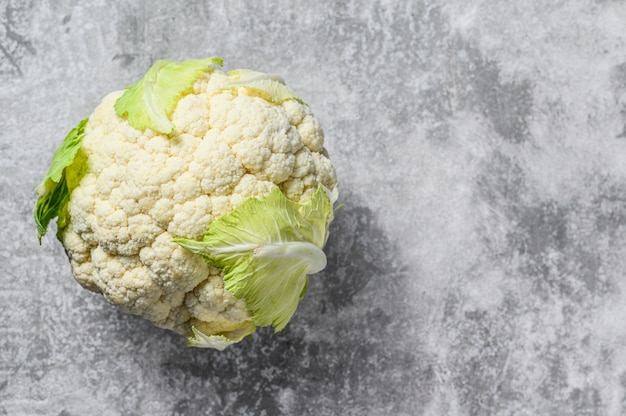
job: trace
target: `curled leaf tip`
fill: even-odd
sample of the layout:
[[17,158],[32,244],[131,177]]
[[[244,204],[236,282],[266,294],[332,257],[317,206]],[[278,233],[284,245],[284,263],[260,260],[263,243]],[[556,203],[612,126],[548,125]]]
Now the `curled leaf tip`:
[[303,104],[304,102],[292,89],[285,85],[283,78],[277,75],[263,73],[246,69],[236,69],[228,72],[230,80],[221,89],[228,90],[238,88],[242,88],[248,90],[252,95],[256,95],[273,104],[279,105],[288,100],[295,100]]
[[187,346],[199,348],[209,348],[221,351],[233,344],[240,342],[245,337],[249,335],[255,331],[255,326],[251,323],[245,326],[240,329],[223,334],[213,335],[207,335],[205,334],[194,326],[191,327],[192,335],[187,337]]

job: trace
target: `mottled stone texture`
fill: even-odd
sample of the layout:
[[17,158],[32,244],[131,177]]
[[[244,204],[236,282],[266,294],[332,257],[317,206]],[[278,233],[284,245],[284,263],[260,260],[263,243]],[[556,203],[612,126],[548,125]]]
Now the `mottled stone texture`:
[[[411,1],[156,1],[0,0],[0,197],[0,415],[530,415],[626,415],[626,28],[626,3],[618,1],[415,0]],[[277,335],[266,329],[224,352],[190,349],[177,336],[154,327],[140,318],[119,313],[99,296],[81,289],[73,280],[63,250],[51,234],[39,247],[31,214],[37,184],[65,133],[91,111],[105,94],[135,81],[154,60],[204,57],[222,55],[228,68],[247,67],[282,74],[321,119],[338,173],[344,206],[338,213],[328,247],[329,268],[310,279],[310,291],[287,329]]]

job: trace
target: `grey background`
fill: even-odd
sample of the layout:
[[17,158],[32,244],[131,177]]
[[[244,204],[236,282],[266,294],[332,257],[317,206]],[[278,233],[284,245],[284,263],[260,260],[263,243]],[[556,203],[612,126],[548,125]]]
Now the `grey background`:
[[[626,3],[614,0],[534,1],[530,0],[298,1],[0,1],[0,414],[17,415],[446,415],[626,415],[626,24]],[[120,314],[99,296],[81,289],[72,277],[62,247],[50,234],[39,247],[31,214],[35,198],[33,189],[45,172],[53,152],[70,128],[90,113],[106,93],[123,88],[140,77],[154,60],[199,58],[214,55],[224,57],[226,69],[244,67],[282,74],[322,121],[346,206],[338,213],[328,248],[329,268],[311,279],[309,292],[289,326],[279,335],[262,329],[252,338],[221,352],[186,348],[182,339],[137,317]]]

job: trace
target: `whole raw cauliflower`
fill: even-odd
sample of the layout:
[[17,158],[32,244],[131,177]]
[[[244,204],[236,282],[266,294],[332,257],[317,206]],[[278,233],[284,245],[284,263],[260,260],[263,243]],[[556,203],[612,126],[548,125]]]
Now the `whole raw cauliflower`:
[[158,61],[140,82],[106,96],[90,117],[73,129],[57,151],[47,176],[37,189],[40,195],[35,212],[40,240],[52,218],[58,217],[58,236],[66,250],[76,280],[86,289],[104,294],[105,299],[125,312],[140,315],[159,325],[189,337],[190,345],[222,348],[253,332],[257,325],[274,325],[278,331],[287,323],[306,288],[306,276],[324,268],[323,247],[333,215],[335,173],[324,148],[324,136],[319,123],[308,107],[278,77],[242,69],[225,73],[215,67],[223,64],[219,58],[182,62]]

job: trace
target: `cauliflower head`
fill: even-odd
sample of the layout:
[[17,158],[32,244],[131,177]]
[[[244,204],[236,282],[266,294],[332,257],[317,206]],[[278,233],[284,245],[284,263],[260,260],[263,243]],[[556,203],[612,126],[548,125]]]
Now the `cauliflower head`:
[[277,331],[285,327],[306,290],[307,276],[323,269],[327,263],[322,249],[326,241],[336,198],[336,175],[324,146],[324,133],[309,107],[277,76],[248,70],[222,71],[220,57],[181,62],[159,61],[134,85],[106,96],[90,117],[73,128],[56,152],[47,174],[36,190],[40,194],[34,211],[40,242],[51,220],[57,217],[57,235],[67,253],[75,279],[85,288],[103,295],[106,300],[123,311],[141,316],[160,326],[187,336],[189,345],[222,349],[254,331],[257,326],[273,325]]

